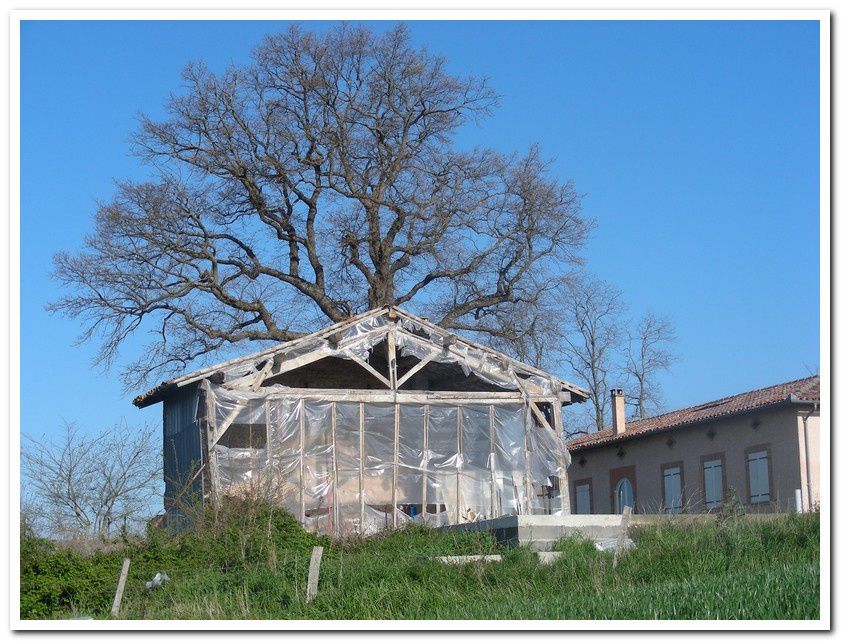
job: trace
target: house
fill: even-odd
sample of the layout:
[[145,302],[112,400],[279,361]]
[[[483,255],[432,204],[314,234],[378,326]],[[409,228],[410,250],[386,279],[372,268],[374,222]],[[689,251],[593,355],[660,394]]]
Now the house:
[[814,376],[736,395],[653,417],[626,423],[623,390],[612,390],[613,426],[566,442],[573,462],[568,471],[573,513],[619,513],[628,504],[638,513],[694,513],[719,510],[728,499],[735,498],[750,511],[809,510],[819,507],[820,441],[820,378]]
[[586,391],[497,351],[458,336],[395,307],[381,307],[287,343],[174,378],[133,399],[140,408],[163,402],[165,505],[170,522],[181,518],[184,500],[215,501],[224,495],[261,492],[284,506],[311,530],[335,535],[367,534],[413,520],[440,526],[511,514],[570,513],[566,472],[569,458],[562,436],[562,407],[588,398]]

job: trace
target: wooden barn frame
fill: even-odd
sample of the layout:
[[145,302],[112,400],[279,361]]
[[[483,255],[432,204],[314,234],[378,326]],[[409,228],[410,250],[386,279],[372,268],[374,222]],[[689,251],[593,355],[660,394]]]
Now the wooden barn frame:
[[562,407],[588,398],[584,390],[490,348],[458,336],[396,307],[382,307],[330,326],[296,340],[175,378],[134,399],[139,408],[163,401],[165,504],[169,517],[178,517],[178,499],[188,493],[205,501],[216,501],[221,495],[271,490],[271,496],[313,530],[334,535],[368,534],[414,520],[437,526],[513,514],[570,513],[566,468],[570,459],[563,442]]

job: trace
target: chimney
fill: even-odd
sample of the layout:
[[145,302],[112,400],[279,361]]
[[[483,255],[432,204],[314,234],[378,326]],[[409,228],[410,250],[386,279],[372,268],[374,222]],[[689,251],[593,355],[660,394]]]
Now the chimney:
[[611,390],[611,395],[613,418],[613,429],[618,434],[623,434],[626,429],[625,401],[623,391],[622,389],[617,388]]

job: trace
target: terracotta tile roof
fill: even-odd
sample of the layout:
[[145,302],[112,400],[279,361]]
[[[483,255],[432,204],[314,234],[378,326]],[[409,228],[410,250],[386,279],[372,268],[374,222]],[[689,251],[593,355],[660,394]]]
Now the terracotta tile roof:
[[611,429],[604,429],[579,437],[567,442],[567,446],[570,451],[586,449],[685,426],[689,426],[701,422],[785,402],[792,399],[796,400],[820,402],[820,376],[813,376],[752,391],[628,423],[624,434],[618,435]]

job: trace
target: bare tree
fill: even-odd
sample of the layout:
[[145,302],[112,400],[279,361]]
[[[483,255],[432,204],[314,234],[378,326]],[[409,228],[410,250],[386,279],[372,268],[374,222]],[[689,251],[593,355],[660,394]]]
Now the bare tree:
[[123,524],[134,525],[154,511],[152,504],[159,484],[160,469],[158,457],[159,449],[155,444],[153,430],[149,427],[133,430],[122,424],[95,436],[87,436],[71,424],[65,424],[62,436],[58,439],[24,437],[21,452],[22,472],[28,494],[27,511],[30,521],[43,523],[51,533],[109,537]]
[[295,27],[263,40],[249,65],[233,66],[218,76],[199,63],[184,70],[184,92],[170,99],[166,121],[143,118],[133,148],[154,170],[157,179],[147,183],[119,182],[115,199],[100,206],[84,252],[55,256],[56,276],[70,291],[50,308],[86,323],[81,339],[102,338],[99,360],[108,367],[125,339],[143,326],[153,336],[142,357],[123,373],[126,386],[135,386],[243,341],[286,341],[326,320],[339,321],[355,313],[384,304],[405,305],[451,329],[482,334],[493,342],[518,344],[523,352],[536,353],[532,341],[538,334],[532,320],[546,311],[548,294],[560,288],[565,267],[575,263],[591,224],[580,215],[580,199],[572,184],[555,181],[535,146],[523,155],[505,155],[487,148],[461,152],[452,145],[453,134],[468,120],[488,115],[499,99],[484,79],[448,75],[442,58],[412,47],[405,26],[378,37],[365,27],[344,25],[319,36]]
[[645,418],[651,410],[661,408],[661,391],[657,376],[665,370],[669,369],[676,359],[672,346],[675,340],[674,328],[669,320],[650,313],[639,319],[634,332],[628,334],[624,351],[625,360],[623,368],[630,385],[626,393],[626,398],[629,405],[635,408],[633,416],[639,419]]
[[564,298],[558,304],[563,306],[567,315],[562,332],[560,352],[562,361],[577,381],[581,381],[591,394],[592,410],[591,418],[596,430],[604,429],[606,423],[606,410],[610,402],[608,380],[611,374],[616,375],[616,356],[621,344],[621,318],[625,308],[619,292],[602,281],[582,274],[568,283]]

